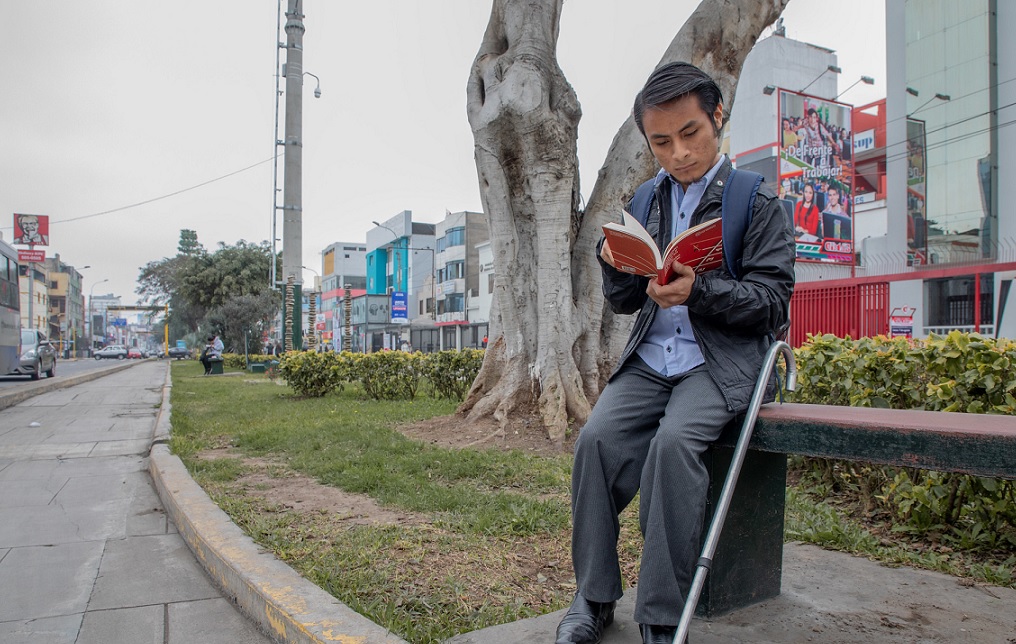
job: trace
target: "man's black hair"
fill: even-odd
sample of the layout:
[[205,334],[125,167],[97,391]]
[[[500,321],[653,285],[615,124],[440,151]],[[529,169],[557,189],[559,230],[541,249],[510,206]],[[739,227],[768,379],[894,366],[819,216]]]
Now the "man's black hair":
[[[654,107],[691,94],[696,95],[702,110],[711,118],[717,106],[722,103],[722,94],[718,85],[710,76],[695,66],[684,62],[673,62],[661,66],[654,70],[636,97],[633,109],[634,118],[641,133],[645,136],[643,118],[646,107]],[[717,136],[720,129],[714,124]]]

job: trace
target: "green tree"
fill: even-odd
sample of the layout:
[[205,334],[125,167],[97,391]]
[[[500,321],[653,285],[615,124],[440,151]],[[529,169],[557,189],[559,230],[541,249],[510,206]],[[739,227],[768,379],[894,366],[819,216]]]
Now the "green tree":
[[196,231],[189,229],[181,229],[180,234],[180,240],[178,244],[178,255],[191,256],[198,255],[206,251],[199,243]]
[[255,244],[240,240],[232,247],[220,242],[219,249],[212,253],[203,253],[189,258],[177,287],[180,294],[189,304],[201,307],[206,311],[221,306],[230,298],[242,295],[256,295],[270,288],[269,277],[271,250],[267,242]]
[[145,302],[160,305],[169,304],[169,328],[171,340],[198,336],[199,330],[206,334],[210,331],[231,337],[235,347],[243,350],[243,328],[257,328],[272,315],[267,310],[268,302],[277,302],[278,298],[269,285],[271,250],[268,242],[255,244],[240,240],[234,246],[219,242],[218,249],[210,253],[198,243],[196,231],[185,229],[181,231],[177,256],[150,262],[140,269],[137,292]]
[[240,295],[228,298],[225,302],[208,313],[202,325],[206,336],[215,333],[219,334],[227,352],[244,353],[245,349],[252,354],[264,353],[262,341],[263,332],[281,306],[278,292],[266,289],[259,293]]

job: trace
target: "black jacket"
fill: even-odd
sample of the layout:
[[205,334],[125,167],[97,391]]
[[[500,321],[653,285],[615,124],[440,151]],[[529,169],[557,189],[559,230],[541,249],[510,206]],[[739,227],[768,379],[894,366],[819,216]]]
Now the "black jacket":
[[[696,276],[690,296],[686,302],[694,333],[710,374],[722,392],[731,411],[742,412],[748,407],[771,337],[789,321],[789,304],[795,281],[794,265],[796,249],[792,224],[774,193],[763,183],[755,199],[752,220],[744,239],[743,263],[740,280],[735,279],[724,266]],[[631,357],[649,329],[659,306],[646,295],[648,279],[616,270],[599,258],[601,240],[596,249],[603,275],[603,293],[615,314],[639,314],[613,377],[621,366]],[[671,219],[670,181],[663,181],[657,188],[645,227],[662,248],[670,241]],[[688,225],[693,226],[705,220],[720,217],[723,186],[731,171],[730,160],[725,160],[705,192]],[[767,402],[775,397],[775,378],[767,390]]]

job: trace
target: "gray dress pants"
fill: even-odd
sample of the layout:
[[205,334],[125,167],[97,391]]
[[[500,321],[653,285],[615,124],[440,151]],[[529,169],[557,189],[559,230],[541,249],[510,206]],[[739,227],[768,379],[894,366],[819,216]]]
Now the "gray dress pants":
[[735,417],[704,365],[669,379],[650,369],[637,355],[632,357],[603,391],[576,442],[572,486],[572,558],[579,592],[589,601],[610,602],[623,595],[618,557],[619,515],[641,489],[639,516],[644,541],[634,618],[640,624],[677,625],[698,560],[709,477],[702,457],[709,445],[717,439],[725,425]]

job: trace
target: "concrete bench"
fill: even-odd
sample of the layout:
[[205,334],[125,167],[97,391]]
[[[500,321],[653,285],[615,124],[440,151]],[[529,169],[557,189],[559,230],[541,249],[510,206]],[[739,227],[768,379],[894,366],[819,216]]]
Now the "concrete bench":
[[[775,403],[762,406],[709,575],[697,608],[698,615],[716,615],[774,597],[780,594],[787,462],[787,455],[793,454],[926,469],[995,478],[1016,479],[1016,416],[989,415]],[[706,526],[718,499],[742,423],[738,418],[706,456],[711,482]]]
[[275,360],[265,362],[252,362],[247,366],[251,373],[265,373],[269,368],[278,366],[279,362]]
[[220,375],[224,373],[223,369],[224,361],[223,357],[210,357],[208,360],[210,367],[210,374],[216,374]]

